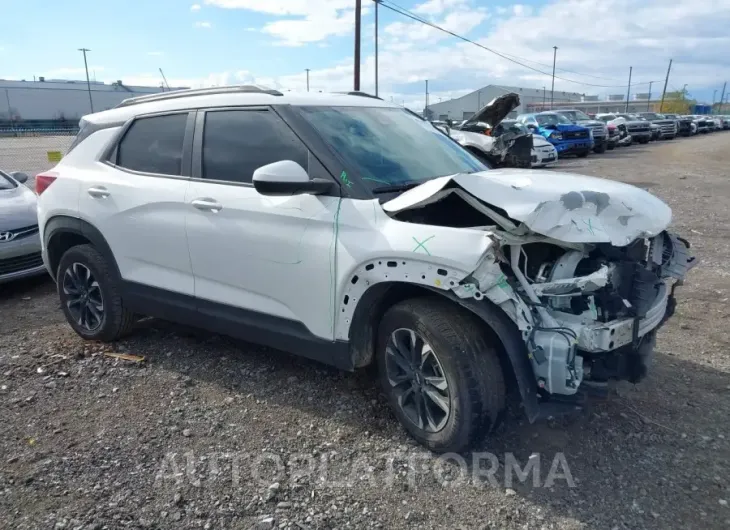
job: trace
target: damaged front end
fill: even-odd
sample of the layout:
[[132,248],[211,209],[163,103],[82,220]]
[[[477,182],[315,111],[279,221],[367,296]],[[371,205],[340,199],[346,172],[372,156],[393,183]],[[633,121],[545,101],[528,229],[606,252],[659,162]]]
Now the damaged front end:
[[690,243],[666,230],[672,213],[663,202],[643,190],[615,182],[556,173],[549,185],[532,180],[527,171],[501,171],[446,177],[438,184],[431,183],[428,191],[412,189],[382,206],[399,221],[467,227],[484,230],[492,242],[475,269],[450,290],[461,299],[488,300],[502,310],[519,329],[532,369],[536,392],[544,397],[575,395],[584,381],[599,385],[610,380],[640,381],[645,375],[658,330],[672,315],[676,306],[674,292],[696,260],[689,252]]

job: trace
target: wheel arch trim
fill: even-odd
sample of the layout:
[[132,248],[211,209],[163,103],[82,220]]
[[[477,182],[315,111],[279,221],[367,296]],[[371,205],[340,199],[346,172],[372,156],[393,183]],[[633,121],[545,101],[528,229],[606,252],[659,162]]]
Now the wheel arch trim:
[[100,231],[94,226],[88,222],[78,218],[61,215],[50,218],[46,223],[43,230],[43,247],[47,255],[49,273],[55,281],[57,270],[52,270],[57,267],[62,255],[51,255],[51,245],[55,238],[62,236],[64,234],[71,234],[85,238],[103,255],[110,265],[117,279],[122,278],[116,261],[108,243]]

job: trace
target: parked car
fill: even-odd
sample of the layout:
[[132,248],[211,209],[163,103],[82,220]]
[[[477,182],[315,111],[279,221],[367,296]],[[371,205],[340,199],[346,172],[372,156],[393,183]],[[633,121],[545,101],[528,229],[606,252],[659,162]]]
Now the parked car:
[[36,210],[37,195],[24,185],[29,177],[25,174],[20,172],[6,173],[0,170],[0,284],[14,280],[27,277],[46,274],[41,255],[41,247]]
[[659,131],[658,135],[660,139],[674,139],[678,133],[678,129],[676,120],[668,119],[661,114],[650,112],[641,112],[636,114],[642,117],[659,127]]
[[698,130],[697,121],[694,116],[688,115],[683,115],[682,118],[683,118],[690,121],[690,136],[694,135],[698,133]]
[[611,123],[607,123],[608,135],[608,144],[607,149],[612,150],[620,145],[621,136],[621,132],[615,124]]
[[531,167],[532,161],[533,139],[530,130],[518,128],[498,128],[506,116],[520,104],[519,95],[513,93],[509,93],[494,99],[473,116],[450,130],[449,135],[455,140],[491,167],[518,167],[527,168]]
[[509,390],[514,389],[530,422],[555,413],[562,406],[572,411],[588,385],[610,379],[639,381],[646,373],[658,329],[674,312],[676,284],[694,264],[687,242],[668,230],[671,208],[645,190],[611,180],[552,171],[549,179],[522,168],[488,170],[478,159],[420,117],[380,99],[362,94],[290,94],[251,85],[167,92],[128,99],[115,108],[84,117],[72,148],[53,169],[36,176],[43,259],[58,288],[61,308],[70,326],[85,340],[113,341],[132,331],[138,314],[160,317],[282,349],[348,370],[376,364],[383,390],[402,425],[419,443],[436,452],[461,451],[483,438],[503,415]]
[[721,120],[723,130],[729,130],[730,128],[730,116],[722,115],[724,116],[717,116],[717,118]]
[[574,124],[563,116],[554,112],[539,112],[541,113],[519,115],[516,120],[521,122],[555,146],[559,156],[569,155],[573,154],[579,157],[586,157],[594,147],[591,129]]
[[594,143],[593,151],[596,153],[604,153],[608,147],[608,130],[606,124],[600,120],[594,119],[577,109],[559,109],[554,111],[565,117],[573,123],[585,127],[590,128],[592,132]]
[[598,119],[614,126],[618,129],[620,136],[619,145],[626,146],[631,146],[634,140],[644,143],[648,142],[651,135],[647,122],[637,120],[629,115],[623,114],[603,114],[596,114]]
[[517,128],[521,131],[533,135],[533,145],[531,153],[531,168],[541,168],[554,165],[558,159],[558,153],[554,146],[541,135],[535,134],[523,124],[515,120],[503,120],[495,129],[493,135],[499,136],[506,130]]
[[697,127],[697,132],[705,134],[713,131],[715,127],[714,121],[708,119],[706,115],[694,115],[694,121]]
[[677,127],[677,134],[683,136],[687,137],[692,135],[692,124],[693,120],[677,114],[664,114],[664,118],[675,120]]

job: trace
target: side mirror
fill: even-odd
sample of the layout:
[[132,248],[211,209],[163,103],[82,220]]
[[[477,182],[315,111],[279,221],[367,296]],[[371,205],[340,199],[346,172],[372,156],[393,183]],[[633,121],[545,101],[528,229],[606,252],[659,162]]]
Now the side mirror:
[[13,172],[9,175],[18,182],[22,184],[26,183],[29,178],[28,175],[22,172]]
[[253,172],[253,181],[254,187],[260,194],[270,196],[288,196],[302,194],[321,194],[330,190],[334,184],[330,180],[320,179],[310,179],[303,167],[292,160],[284,160],[261,166]]

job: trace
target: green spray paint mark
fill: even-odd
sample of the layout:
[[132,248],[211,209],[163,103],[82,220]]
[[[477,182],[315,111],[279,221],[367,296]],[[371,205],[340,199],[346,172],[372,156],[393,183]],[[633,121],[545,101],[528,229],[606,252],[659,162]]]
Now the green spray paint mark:
[[340,178],[343,182],[349,189],[350,187],[351,189],[352,183],[349,179],[346,172],[343,170],[340,176]]
[[592,226],[592,222],[590,218],[586,221],[587,220],[583,220],[583,223],[586,224],[591,235],[595,235],[594,233],[594,229]]
[[332,326],[332,334],[334,339],[335,325],[336,290],[337,250],[337,243],[339,231],[339,222],[340,210],[342,202],[342,198],[338,198],[337,208],[333,220],[333,238],[331,242],[329,250],[330,264],[329,270],[330,274],[330,298],[331,304],[329,308],[330,310],[330,318]]
[[422,248],[424,252],[430,256],[431,255],[427,248],[426,249],[425,243],[434,238],[436,236],[434,235],[433,235],[422,241],[420,241],[413,236],[412,237],[413,239],[417,244],[413,251],[413,252],[417,252],[419,248]]
[[508,289],[509,285],[504,274],[502,274],[498,280],[497,282],[497,286],[504,290]]

